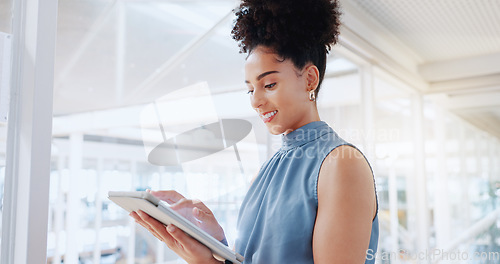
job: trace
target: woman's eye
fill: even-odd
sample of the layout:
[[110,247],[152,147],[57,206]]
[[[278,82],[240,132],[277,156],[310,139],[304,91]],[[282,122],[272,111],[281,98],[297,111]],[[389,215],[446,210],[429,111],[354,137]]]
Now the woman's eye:
[[274,87],[276,84],[277,83],[270,83],[272,84],[265,85],[265,88],[269,89]]
[[250,90],[246,92],[248,93],[246,94],[253,95],[254,90],[253,92],[253,90]]

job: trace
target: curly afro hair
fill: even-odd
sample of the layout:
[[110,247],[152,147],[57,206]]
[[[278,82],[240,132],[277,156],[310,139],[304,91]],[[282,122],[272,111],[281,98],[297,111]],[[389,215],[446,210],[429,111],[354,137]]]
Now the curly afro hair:
[[251,53],[253,49],[260,45],[270,47],[283,59],[290,59],[298,69],[302,69],[308,63],[312,63],[319,69],[320,81],[315,93],[318,93],[326,68],[326,57],[332,45],[336,44],[340,25],[340,12],[337,0],[243,0],[238,9],[234,10],[236,17],[231,34],[233,39],[239,43],[241,53]]

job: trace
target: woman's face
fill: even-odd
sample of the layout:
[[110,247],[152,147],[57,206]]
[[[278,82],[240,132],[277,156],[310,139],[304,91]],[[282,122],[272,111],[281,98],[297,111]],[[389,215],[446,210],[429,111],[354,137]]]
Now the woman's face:
[[251,104],[272,134],[286,134],[302,126],[314,121],[319,121],[315,103],[309,100],[309,90],[312,89],[310,83],[311,79],[310,68],[316,66],[307,66],[302,70],[297,69],[291,60],[282,60],[271,50],[265,47],[258,46],[251,52],[246,61],[245,66],[245,82],[247,85],[250,96]]

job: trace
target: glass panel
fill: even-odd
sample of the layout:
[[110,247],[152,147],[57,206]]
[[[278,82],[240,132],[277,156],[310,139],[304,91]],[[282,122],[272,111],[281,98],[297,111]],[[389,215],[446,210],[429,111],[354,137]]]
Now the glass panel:
[[3,33],[11,34],[12,32],[12,11],[13,1],[11,0],[0,0],[0,32],[5,32]]
[[[443,252],[436,257],[443,260],[451,260],[450,263],[500,263],[500,259],[497,253],[500,243],[498,236],[498,223],[493,216],[499,208],[499,204],[498,163],[500,156],[498,152],[500,145],[498,139],[472,126],[463,120],[445,111],[441,115],[437,109],[441,106],[428,104],[426,108],[427,112],[426,157],[426,167],[430,197],[429,204],[434,204],[443,198],[440,194],[444,190],[437,187],[442,177],[446,177],[446,205],[448,212],[441,213],[441,219],[435,215],[441,212],[431,206],[433,220],[430,224],[434,231],[429,238],[436,248]],[[437,243],[440,235],[446,238],[445,244],[456,245],[456,247],[447,250]],[[450,257],[460,253],[463,261],[453,261]],[[441,138],[437,128],[441,126],[443,130]],[[466,237],[473,237],[475,238],[467,241]],[[448,227],[443,229],[443,224]],[[468,234],[465,238],[463,234]]]
[[[250,106],[244,85],[243,70],[244,55],[238,53],[238,46],[229,36],[231,21],[230,16],[221,21],[235,7],[231,1],[194,1],[182,2],[172,1],[121,2],[100,0],[91,2],[59,1],[58,36],[54,101],[54,127],[51,193],[48,254],[50,263],[58,263],[66,256],[69,247],[77,245],[78,257],[83,263],[183,263],[177,256],[142,227],[135,225],[126,211],[107,200],[107,191],[115,190],[174,189],[187,197],[200,199],[210,207],[223,227],[231,245],[236,238],[236,222],[239,206],[251,180],[266,157],[267,138],[256,138],[254,130],[265,129]],[[229,118],[246,120],[253,124],[253,130],[235,144],[228,144],[224,149],[197,159],[170,166],[153,165],[148,158],[149,153],[161,143],[191,129],[197,128]],[[69,211],[65,207],[68,203],[69,186],[73,181],[78,181],[78,230],[66,230]],[[83,134],[82,147],[74,143],[70,139],[73,134]],[[78,238],[66,236],[70,231],[82,234]],[[181,92],[201,89],[207,94]],[[74,161],[81,155],[81,168]]]
[[363,149],[363,138],[364,134],[363,125],[362,106],[360,78],[357,66],[345,59],[336,55],[330,55],[327,64],[327,71],[318,96],[318,106],[321,119],[328,123],[341,137]]
[[376,73],[374,81],[374,130],[368,139],[373,141],[375,145],[375,159],[372,163],[375,172],[379,205],[379,221],[380,225],[379,248],[379,254],[384,255],[395,254],[401,249],[412,251],[413,247],[411,240],[413,235],[409,226],[407,192],[411,177],[414,177],[414,165],[415,151],[413,145],[414,131],[414,123],[412,119],[412,94],[406,91],[406,87],[389,76]]
[[[54,111],[56,115],[142,103],[154,100],[173,90],[204,80],[213,79],[211,69],[218,69],[217,64],[222,65],[225,57],[219,56],[221,51],[231,58],[238,55],[236,43],[230,43],[234,52],[224,50],[225,46],[217,43],[199,60],[192,61],[194,64],[186,64],[183,57],[195,51],[194,41],[204,34],[233,8],[231,2],[220,1],[158,2],[153,1],[143,2],[119,2],[102,0],[90,2],[81,2],[63,1],[59,3],[58,34],[58,47],[56,56],[55,97]],[[224,32],[227,36],[231,30],[225,27]],[[91,104],[81,98],[92,98]],[[206,64],[214,67],[205,69]],[[219,42],[218,38],[211,42]]]
[[[0,0],[0,201],[3,201],[4,193],[5,167],[6,165],[7,119],[9,103],[10,83],[9,85],[11,62],[11,44],[12,40],[11,36],[12,32],[12,10],[13,0]],[[0,203],[0,220],[2,217],[3,207]],[[0,238],[2,234],[1,220],[0,221]]]

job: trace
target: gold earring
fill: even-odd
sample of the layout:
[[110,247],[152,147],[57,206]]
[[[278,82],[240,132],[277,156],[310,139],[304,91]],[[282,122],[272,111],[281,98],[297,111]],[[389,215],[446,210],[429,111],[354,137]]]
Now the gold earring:
[[315,102],[313,101],[317,101],[316,100],[315,90],[310,90],[309,93],[309,100]]

